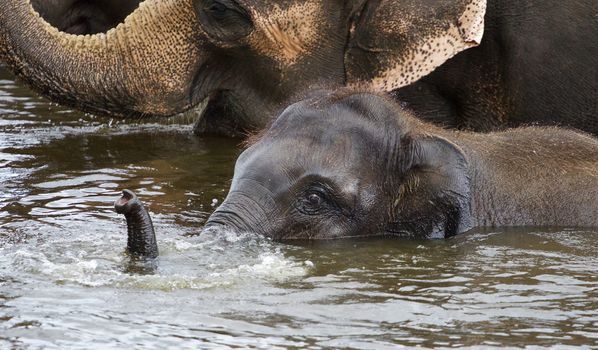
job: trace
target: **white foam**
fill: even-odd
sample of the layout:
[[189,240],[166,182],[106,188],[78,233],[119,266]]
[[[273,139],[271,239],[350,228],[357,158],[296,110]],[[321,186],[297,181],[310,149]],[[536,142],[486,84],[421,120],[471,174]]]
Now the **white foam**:
[[211,273],[209,277],[218,279],[222,278],[227,279],[236,279],[259,278],[280,282],[292,278],[306,275],[311,266],[304,263],[298,263],[285,258],[282,254],[268,253],[264,253],[259,256],[259,261],[255,264],[243,264],[239,266],[228,269],[223,272]]
[[[220,230],[216,233],[190,238],[174,237],[158,242],[161,255],[156,263],[158,267],[154,274],[143,275],[129,272],[130,264],[129,259],[124,253],[124,240],[110,236],[100,242],[95,234],[82,234],[75,239],[66,237],[48,240],[40,244],[28,244],[15,248],[0,249],[0,272],[6,269],[17,270],[35,279],[40,279],[55,283],[72,283],[90,287],[110,286],[124,288],[170,291],[182,289],[206,289],[286,281],[304,276],[313,268],[313,263],[297,261],[287,257],[280,250],[280,246],[250,233],[240,234]],[[143,266],[138,270],[143,271]]]

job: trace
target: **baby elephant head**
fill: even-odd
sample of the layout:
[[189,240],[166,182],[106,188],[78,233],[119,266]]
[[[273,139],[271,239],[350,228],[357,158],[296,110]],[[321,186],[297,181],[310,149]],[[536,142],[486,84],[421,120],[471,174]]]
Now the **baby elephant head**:
[[384,97],[371,94],[342,91],[332,93],[326,92],[288,107],[266,131],[253,138],[251,146],[242,153],[236,164],[233,181],[227,198],[209,219],[207,226],[225,226],[235,230],[256,232],[277,240],[302,239],[332,239],[348,237],[383,235],[399,235],[413,237],[447,237],[471,228],[469,203],[470,191],[467,159],[460,148],[440,136],[441,129],[431,130]]

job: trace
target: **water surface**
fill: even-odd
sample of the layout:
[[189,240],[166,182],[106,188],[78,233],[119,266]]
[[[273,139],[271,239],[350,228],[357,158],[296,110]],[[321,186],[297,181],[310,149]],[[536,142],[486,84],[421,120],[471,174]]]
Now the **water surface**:
[[[190,133],[192,118],[157,121],[120,121],[94,117],[52,105],[40,99],[0,69],[0,348],[32,349],[215,348],[296,349],[395,349],[399,347],[450,348],[598,348],[598,231],[571,229],[522,229],[478,231],[450,239],[434,241],[360,240],[286,246],[250,235],[223,233],[196,236],[209,214],[226,195],[240,140],[195,137]],[[131,263],[124,253],[126,237],[124,219],[112,212],[112,204],[123,188],[131,188],[145,201],[153,215],[161,254],[156,268]]]

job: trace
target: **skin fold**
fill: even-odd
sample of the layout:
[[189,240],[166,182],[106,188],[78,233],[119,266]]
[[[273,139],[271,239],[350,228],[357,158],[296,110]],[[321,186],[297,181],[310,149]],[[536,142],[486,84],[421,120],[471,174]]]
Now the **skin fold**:
[[419,120],[386,97],[364,92],[323,92],[290,106],[263,132],[253,137],[237,161],[233,181],[227,198],[208,220],[207,227],[225,227],[240,231],[252,231],[278,240],[301,239],[328,239],[381,235],[432,238],[450,237],[475,227],[532,226],[598,227],[598,140],[586,134],[556,127],[525,127],[487,134],[447,130]]
[[127,252],[134,257],[146,259],[155,259],[159,254],[153,224],[150,216],[143,204],[133,192],[129,190],[124,190],[121,198],[116,201],[114,205],[116,212],[125,216],[127,223]]
[[105,32],[121,23],[124,19],[138,7],[140,0],[32,0],[31,3],[34,9],[50,24],[59,30],[67,33],[80,35],[101,33]]
[[[57,30],[38,16],[27,0],[7,0],[0,10],[0,54],[10,69],[40,92],[54,101],[94,113],[125,117],[169,116],[194,108],[206,99],[207,105],[197,124],[196,132],[236,135],[265,126],[285,106],[312,88],[360,87],[379,92],[391,92],[419,116],[435,123],[456,128],[486,131],[532,123],[566,125],[598,134],[596,64],[598,31],[593,0],[558,1],[435,0],[424,2],[415,0],[145,0],[116,28],[103,33],[137,4],[132,3],[52,1],[78,9],[96,6],[98,15],[84,17],[83,23],[92,24],[101,17],[111,18],[95,36],[73,36]],[[64,31],[52,14],[46,11],[44,17]],[[44,12],[39,0],[37,8]]]

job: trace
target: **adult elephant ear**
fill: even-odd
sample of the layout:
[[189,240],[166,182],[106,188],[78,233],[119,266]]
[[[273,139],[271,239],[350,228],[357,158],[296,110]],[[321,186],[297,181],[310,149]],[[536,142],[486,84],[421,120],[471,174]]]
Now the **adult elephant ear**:
[[351,36],[345,60],[348,85],[365,87],[380,91],[391,91],[412,83],[430,73],[436,68],[461,51],[480,44],[484,31],[484,17],[486,10],[486,0],[374,0],[368,2],[361,11],[359,18],[352,29]]

